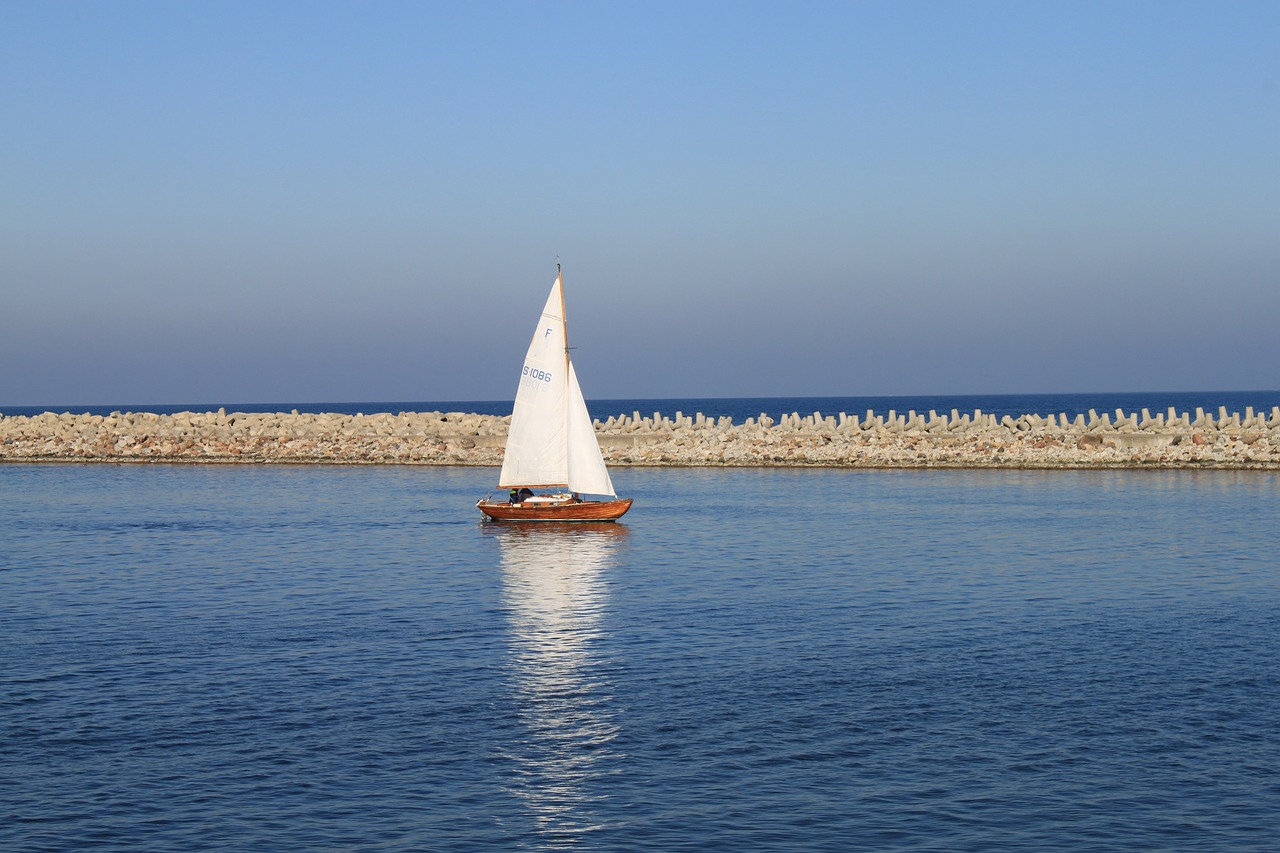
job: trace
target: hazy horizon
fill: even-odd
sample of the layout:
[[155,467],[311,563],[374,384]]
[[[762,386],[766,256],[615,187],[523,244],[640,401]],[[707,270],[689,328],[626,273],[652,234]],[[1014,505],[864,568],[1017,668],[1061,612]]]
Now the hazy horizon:
[[[1091,408],[1101,406],[1103,411],[1118,398],[1139,399],[1133,406],[1150,406],[1145,397],[1179,399],[1178,411],[1191,411],[1197,405],[1224,406],[1232,412],[1251,406],[1260,411],[1269,411],[1271,407],[1280,406],[1280,389],[1196,389],[1185,391],[1026,392],[1001,394],[797,395],[728,397],[707,396],[691,397],[592,397],[587,400],[593,407],[610,402],[639,403],[728,403],[785,401],[789,410],[798,402],[863,400],[908,401],[914,400],[987,401],[1006,399],[1051,400],[1060,403],[1065,398],[1085,398]],[[86,409],[118,408],[122,411],[138,412],[195,407],[190,411],[215,411],[219,407],[232,411],[238,406],[253,408],[279,406],[275,411],[284,412],[290,407],[334,406],[344,409],[362,407],[365,414],[392,410],[375,407],[423,404],[455,404],[460,406],[511,407],[512,398],[464,400],[237,400],[223,399],[168,401],[112,401],[0,405],[0,410],[40,410],[48,412],[77,414]],[[1202,398],[1202,402],[1189,403],[1188,399]]]

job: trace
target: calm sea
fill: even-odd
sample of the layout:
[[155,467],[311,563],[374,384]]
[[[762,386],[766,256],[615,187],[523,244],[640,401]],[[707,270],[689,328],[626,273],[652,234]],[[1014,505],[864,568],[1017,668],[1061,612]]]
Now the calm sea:
[[[1113,413],[1118,407],[1128,413],[1139,413],[1145,407],[1153,414],[1166,412],[1169,407],[1193,414],[1198,406],[1214,414],[1221,407],[1243,414],[1249,406],[1262,413],[1280,405],[1280,391],[1214,391],[1210,392],[1145,392],[1123,393],[918,396],[633,399],[604,399],[587,401],[591,416],[600,419],[639,411],[642,416],[702,413],[710,417],[732,417],[738,423],[764,413],[775,419],[789,413],[834,415],[840,412],[862,416],[870,409],[878,414],[935,411],[945,415],[953,409],[970,414],[976,409],[999,416],[1085,414],[1094,408],[1100,413]],[[141,411],[169,414],[184,411],[228,411],[253,412],[354,413],[451,411],[505,416],[511,414],[512,402],[508,400],[492,401],[342,402],[311,403],[214,403],[103,405],[18,406],[0,407],[0,415],[35,415],[47,411],[107,415],[114,411]]]
[[1272,472],[1103,472],[616,469],[613,480],[637,505],[619,525],[522,527],[483,524],[472,503],[492,487],[496,470],[407,466],[0,465],[0,850],[17,851],[893,850],[898,851],[1268,851],[1280,848],[1280,476]]

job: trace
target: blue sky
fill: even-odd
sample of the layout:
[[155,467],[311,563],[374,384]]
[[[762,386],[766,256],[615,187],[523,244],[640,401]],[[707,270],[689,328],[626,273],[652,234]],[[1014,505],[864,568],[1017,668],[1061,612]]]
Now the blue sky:
[[589,398],[1278,389],[1280,375],[1280,4],[1148,2],[458,3],[9,2],[0,19],[0,405],[508,399],[524,352],[558,260],[564,265],[574,359]]

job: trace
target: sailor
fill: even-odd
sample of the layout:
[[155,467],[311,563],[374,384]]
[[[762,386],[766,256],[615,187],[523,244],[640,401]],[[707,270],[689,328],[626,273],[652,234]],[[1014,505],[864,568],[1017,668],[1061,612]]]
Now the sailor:
[[516,504],[521,502],[521,497],[519,491],[515,488],[511,488],[509,496],[509,504]]

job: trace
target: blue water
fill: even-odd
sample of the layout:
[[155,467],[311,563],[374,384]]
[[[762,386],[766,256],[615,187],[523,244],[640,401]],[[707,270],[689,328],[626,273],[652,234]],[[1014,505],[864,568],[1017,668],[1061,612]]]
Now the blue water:
[[638,503],[618,526],[485,526],[471,505],[493,482],[495,470],[431,467],[11,465],[0,466],[0,848],[5,851],[551,850],[1264,851],[1280,844],[1280,560],[1280,476],[1272,472],[1096,472],[617,469],[614,482]]
[[[656,412],[668,418],[679,412],[691,416],[699,412],[711,417],[732,417],[738,423],[764,413],[777,420],[781,415],[797,412],[805,416],[817,411],[829,416],[842,412],[863,416],[869,409],[882,416],[891,410],[901,414],[911,411],[949,413],[953,409],[969,414],[978,409],[998,416],[1087,414],[1091,408],[1101,413],[1112,413],[1118,408],[1134,414],[1146,407],[1154,415],[1170,408],[1193,414],[1198,406],[1213,414],[1222,406],[1230,412],[1243,414],[1248,407],[1264,413],[1280,405],[1280,391],[1208,391],[1204,392],[1157,392],[1062,394],[730,398],[617,399],[588,400],[590,415],[601,420],[638,411],[646,418]],[[311,403],[217,403],[0,407],[0,414],[31,416],[46,411],[107,415],[114,411],[143,411],[167,414],[185,411],[271,412],[336,413],[462,412],[505,416],[511,414],[511,400],[492,401],[343,402]]]

